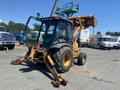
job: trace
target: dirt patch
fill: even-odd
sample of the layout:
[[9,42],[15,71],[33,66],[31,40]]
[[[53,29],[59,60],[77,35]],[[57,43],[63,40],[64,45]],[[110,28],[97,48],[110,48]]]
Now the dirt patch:
[[75,69],[71,71],[74,71],[76,74],[76,72],[82,74],[80,75],[89,77],[94,80],[101,82],[103,82],[111,84],[115,84],[115,83],[107,80],[101,79],[103,78],[98,78],[95,72],[90,70],[88,70],[85,68],[83,69]]
[[21,51],[24,50],[25,50],[27,49],[19,46],[15,46],[15,49],[17,49]]
[[115,62],[120,62],[120,60],[111,60]]
[[95,77],[93,77],[91,78],[97,81],[108,83],[113,84],[114,84],[116,83],[106,80]]
[[86,69],[82,69],[78,68],[80,69],[73,69],[75,70],[72,69],[71,71],[76,73],[80,73],[80,75],[85,76],[87,76],[91,78],[94,77],[96,77],[96,73],[94,71],[88,70],[85,68]]

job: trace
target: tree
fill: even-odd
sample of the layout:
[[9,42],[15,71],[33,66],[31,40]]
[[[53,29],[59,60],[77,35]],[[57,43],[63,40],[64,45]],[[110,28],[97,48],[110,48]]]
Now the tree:
[[97,32],[97,35],[101,35],[101,32]]
[[20,31],[24,29],[25,25],[26,24],[20,23],[16,23],[12,21],[11,21],[8,23],[7,30],[11,32],[15,32],[19,30]]
[[[4,28],[5,30],[6,31],[11,32],[15,32],[24,30],[25,26],[25,24],[21,23],[17,23],[13,21],[9,21],[9,23],[7,24],[3,22],[0,22],[0,26]],[[39,24],[36,23],[34,26],[35,31],[36,30],[39,30],[39,26],[40,28]],[[28,26],[27,29],[30,29]]]
[[34,29],[35,31],[39,31],[40,25],[37,23],[34,24]]
[[7,28],[7,24],[3,22],[0,22],[0,27],[4,27],[2,28],[5,29]]
[[15,22],[11,21],[8,23],[8,25],[7,30],[11,32],[15,31],[16,30],[15,26]]
[[111,32],[107,31],[109,32],[106,32],[106,35],[111,35]]
[[23,30],[25,28],[25,24],[20,23],[16,23],[16,30]]
[[120,36],[120,32],[108,32],[110,31],[106,32],[106,35],[116,36]]

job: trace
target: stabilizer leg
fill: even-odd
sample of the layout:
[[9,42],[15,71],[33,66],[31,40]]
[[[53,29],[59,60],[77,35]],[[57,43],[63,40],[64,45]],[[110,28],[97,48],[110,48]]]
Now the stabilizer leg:
[[25,58],[23,57],[21,57],[15,60],[11,61],[11,64],[15,65],[19,65],[23,63],[25,60]]
[[27,60],[32,61],[30,62],[34,63],[34,56],[35,52],[34,45],[31,49],[30,47],[29,49],[25,56],[23,57],[21,57],[15,60],[11,61],[11,64],[15,65],[19,65],[26,61]]
[[51,83],[52,83],[54,87],[58,87],[62,84],[64,86],[66,86],[67,82],[67,81],[62,78],[58,73],[56,70],[55,65],[53,61],[50,56],[51,55],[46,54],[48,55],[46,55],[47,59],[45,59],[45,63],[47,67],[53,76],[53,79]]

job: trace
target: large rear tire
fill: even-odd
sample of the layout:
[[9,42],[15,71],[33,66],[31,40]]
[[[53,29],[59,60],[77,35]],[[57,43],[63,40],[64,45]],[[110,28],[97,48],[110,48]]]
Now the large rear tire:
[[69,70],[73,63],[73,53],[71,48],[67,47],[64,47],[62,48],[56,52],[53,56],[54,59],[53,59],[55,62],[55,66],[57,71],[61,73],[67,72]]

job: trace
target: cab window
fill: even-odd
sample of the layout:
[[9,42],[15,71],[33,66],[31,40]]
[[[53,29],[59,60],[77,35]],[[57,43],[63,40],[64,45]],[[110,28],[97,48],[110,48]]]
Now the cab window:
[[66,39],[66,35],[67,27],[67,23],[63,21],[59,21],[61,22],[58,22],[58,26],[56,30],[57,36],[57,37],[63,41],[67,40]]

